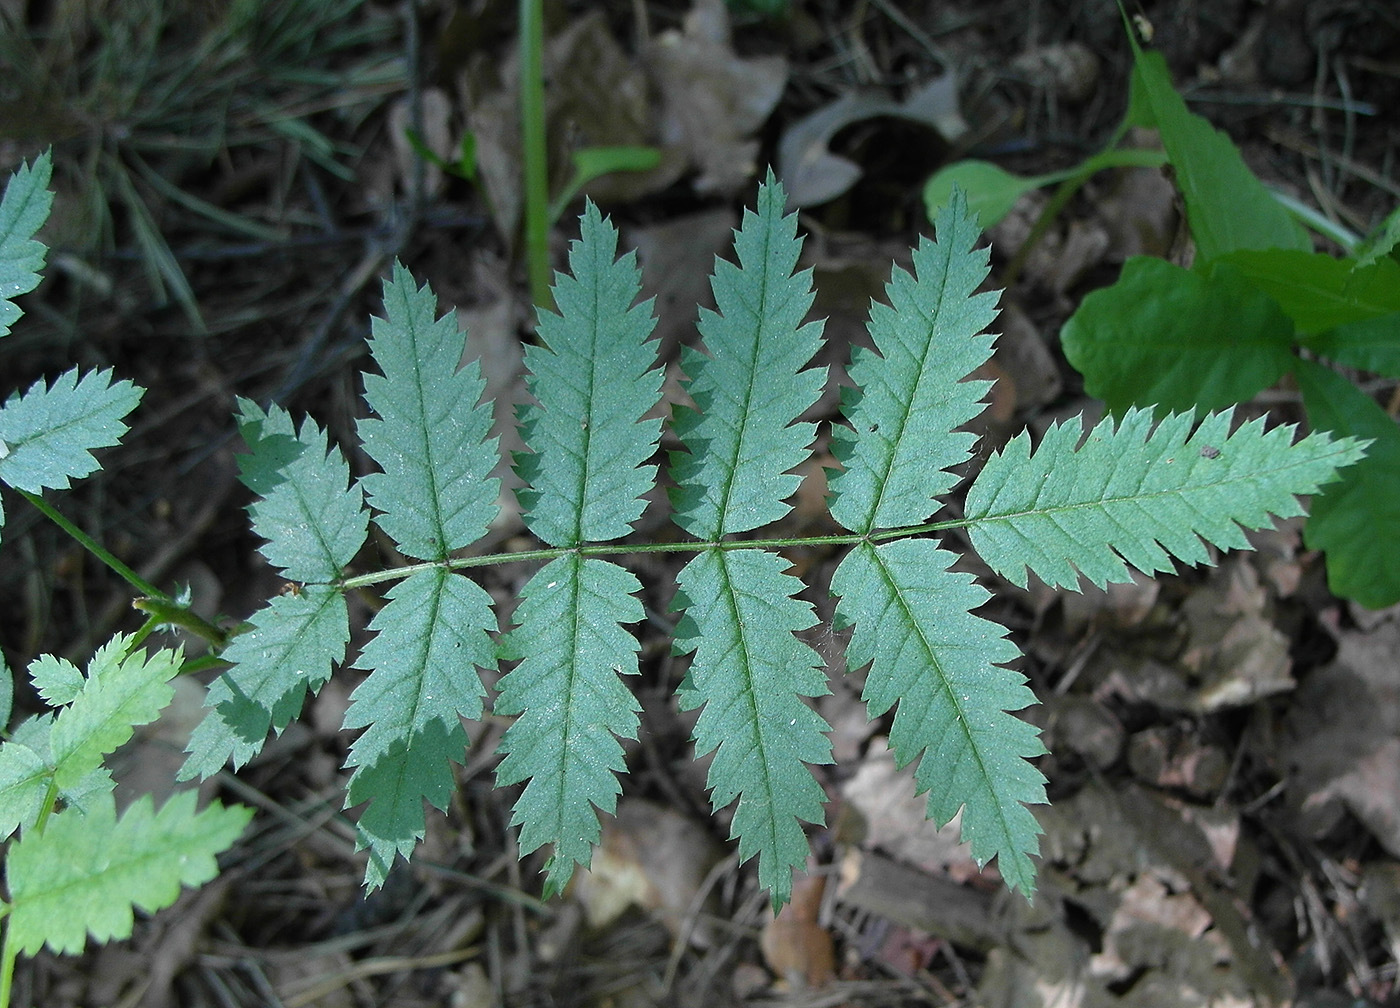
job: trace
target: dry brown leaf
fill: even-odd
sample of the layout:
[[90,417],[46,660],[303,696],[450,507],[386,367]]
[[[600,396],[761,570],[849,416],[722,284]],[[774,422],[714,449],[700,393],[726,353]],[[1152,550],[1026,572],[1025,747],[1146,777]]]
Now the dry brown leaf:
[[1366,632],[1343,632],[1335,662],[1310,674],[1300,687],[1287,722],[1284,754],[1297,771],[1288,788],[1291,799],[1314,834],[1325,832],[1335,821],[1339,808],[1343,806],[1361,821],[1392,856],[1400,857],[1400,678],[1395,671],[1395,655],[1400,652],[1400,621],[1392,619]]
[[770,969],[789,984],[796,987],[821,988],[835,979],[835,952],[831,932],[819,923],[820,908],[825,890],[825,877],[820,875],[802,875],[794,878],[791,900],[763,930],[760,939],[761,950]]
[[633,904],[656,915],[674,934],[681,934],[689,915],[696,911],[695,900],[712,868],[723,858],[723,851],[707,831],[683,815],[649,801],[624,797],[619,801],[616,817],[604,821],[601,842],[594,854],[591,868],[576,873],[570,893],[580,902],[591,927],[602,927],[616,919]]
[[663,146],[680,150],[699,172],[693,186],[699,194],[729,194],[745,187],[758,171],[756,133],[770,115],[787,83],[787,61],[779,55],[745,59],[736,55],[731,47],[728,13],[722,0],[696,0],[680,31],[665,31],[647,46],[643,55],[660,100],[660,135]]

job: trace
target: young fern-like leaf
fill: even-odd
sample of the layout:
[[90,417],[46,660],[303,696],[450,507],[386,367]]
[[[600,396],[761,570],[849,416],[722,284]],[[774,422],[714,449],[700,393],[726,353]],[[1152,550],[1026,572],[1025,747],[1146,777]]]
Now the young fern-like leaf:
[[[792,868],[806,864],[807,846],[800,821],[822,822],[824,794],[805,764],[830,762],[829,726],[799,699],[828,693],[819,657],[793,634],[814,624],[811,606],[792,597],[803,588],[779,557],[759,550],[704,549],[680,572],[674,608],[686,610],[676,634],[676,651],[696,654],[680,694],[683,708],[703,708],[694,733],[698,754],[716,752],[707,777],[716,810],[738,800],[732,827],[743,859],[758,855],[760,881],[778,906],[789,898]],[[800,478],[790,472],[809,455],[816,425],[796,421],[819,397],[827,368],[803,369],[820,348],[820,323],[801,324],[813,301],[810,271],[793,274],[800,252],[795,215],[784,216],[785,192],[771,174],[760,189],[755,210],[746,212],[735,242],[738,266],[718,259],[712,281],[718,312],[702,312],[699,328],[708,353],[687,349],[682,363],[690,379],[686,387],[699,409],[678,408],[673,426],[686,449],[671,456],[677,524],[700,540],[715,540],[764,525],[786,515]]]
[[1172,570],[1172,557],[1189,564],[1210,563],[1206,543],[1225,549],[1250,549],[1244,530],[1269,526],[1272,516],[1286,518],[1305,513],[1295,495],[1312,493],[1364,454],[1365,443],[1314,432],[1293,445],[1294,427],[1283,424],[1265,432],[1261,417],[1230,431],[1233,410],[1209,415],[1198,424],[1191,414],[1172,414],[1154,426],[1152,410],[1129,409],[1118,423],[1106,417],[1085,436],[1079,424],[1052,424],[1033,453],[1025,432],[991,457],[970,489],[964,509],[971,540],[979,555],[998,573],[1024,588],[1028,569],[1051,586],[1076,588],[1081,574],[1097,586],[1130,580],[1129,565],[1147,574]]
[[251,452],[239,458],[241,480],[259,497],[249,507],[254,530],[267,541],[260,550],[291,579],[310,583],[306,589],[277,597],[251,618],[252,630],[236,636],[221,657],[234,665],[211,684],[204,704],[210,711],[192,734],[180,778],[212,776],[230,760],[240,766],[260,751],[270,730],[280,732],[298,714],[308,690],[315,694],[344,659],[349,638],[348,614],[343,593],[327,584],[338,577],[365,540],[369,525],[360,490],[349,486],[349,468],[338,449],[329,451],[325,434],[308,419],[296,430],[288,413],[276,406],[265,412],[249,400],[241,400],[240,430]]
[[[1043,779],[1026,760],[1043,752],[1034,730],[1010,713],[1035,702],[1019,674],[996,666],[1019,657],[996,627],[968,614],[988,597],[964,576],[947,573],[951,556],[927,541],[903,540],[881,546],[861,542],[841,562],[831,581],[840,624],[855,626],[847,663],[852,669],[870,664],[863,696],[873,717],[898,706],[890,743],[900,765],[920,759],[916,778],[920,791],[930,789],[929,812],[942,824],[962,807],[964,833],[981,863],[995,856],[1005,879],[1030,894],[1035,873],[1028,856],[1038,850],[1038,827],[1024,804],[1045,802]],[[842,409],[852,428],[834,431],[834,452],[844,468],[830,476],[832,516],[857,534],[918,524],[933,511],[933,496],[951,489],[957,478],[949,469],[969,458],[974,436],[955,430],[978,415],[989,382],[961,380],[990,357],[992,337],[980,333],[994,319],[996,293],[974,293],[988,273],[988,252],[972,248],[979,232],[959,191],[937,219],[937,241],[922,240],[914,256],[915,274],[896,269],[887,290],[893,308],[873,305],[869,330],[878,354],[855,350],[850,375],[860,391],[845,398]]]
[[[358,844],[371,850],[365,881],[370,889],[382,884],[398,853],[407,858],[426,831],[422,800],[443,811],[455,783],[451,764],[463,762],[467,741],[460,718],[480,718],[485,689],[475,668],[495,667],[495,647],[488,634],[497,625],[486,592],[463,576],[436,567],[412,576],[389,591],[389,602],[369,625],[375,635],[355,664],[371,674],[353,693],[343,727],[364,730],[352,747],[346,766],[355,769],[348,786],[347,807],[370,801],[357,822]],[[375,415],[358,424],[365,449],[381,469],[361,480],[379,526],[410,558],[439,561],[482,538],[497,513],[500,481],[490,475],[497,458],[497,442],[489,436],[492,419],[478,362],[459,367],[466,340],[450,317],[436,318],[436,297],[426,286],[419,288],[398,262],[384,288],[384,318],[375,318],[370,348],[381,375],[365,375],[365,399]]]
[[49,216],[54,196],[48,188],[52,170],[52,153],[45,151],[31,165],[23,163],[10,179],[0,200],[0,337],[8,335],[16,321],[22,316],[22,311],[14,302],[15,298],[37,288],[48,248],[33,237]]
[[[590,202],[583,216],[581,238],[570,247],[570,275],[558,274],[553,294],[560,313],[539,312],[540,345],[527,348],[525,358],[534,405],[521,408],[522,433],[531,452],[517,456],[517,471],[531,485],[519,493],[528,528],[550,546],[571,547],[627,535],[655,478],[655,465],[643,464],[656,452],[661,421],[641,419],[658,401],[662,376],[656,365],[649,303],[636,304],[641,280],[633,252],[615,260],[617,233]],[[611,813],[620,789],[616,775],[623,769],[622,750],[614,736],[636,737],[638,705],[619,677],[637,672],[637,642],[621,625],[643,619],[636,578],[618,565],[573,554],[562,555],[538,572],[525,587],[503,650],[521,663],[502,678],[496,712],[520,716],[503,737],[497,779],[501,785],[530,781],[516,804],[513,822],[521,826],[521,849],[528,853],[549,842],[555,849],[548,863],[547,891],[558,891],[571,879],[575,864],[588,864],[601,830],[594,807]]]
[[85,813],[70,809],[52,816],[43,831],[30,831],[14,845],[6,860],[6,879],[10,894],[7,942],[24,954],[35,955],[46,945],[55,953],[74,954],[82,952],[89,934],[99,943],[131,936],[134,905],[148,914],[175,903],[182,885],[198,886],[218,875],[216,855],[232,845],[253,817],[251,808],[213,804],[196,813],[197,792],[183,791],[174,795],[156,812],[149,794],[140,797],[118,817],[111,796],[106,795]]
[[162,650],[152,655],[142,651],[130,651],[132,638],[120,635],[98,649],[88,664],[86,676],[66,661],[46,656],[30,665],[35,686],[59,709],[52,717],[35,718],[0,746],[0,840],[10,835],[16,828],[31,828],[43,808],[50,788],[65,797],[85,790],[92,774],[102,766],[104,758],[130,740],[134,727],[153,722],[174,696],[169,681],[177,674],[184,656],[178,651]]

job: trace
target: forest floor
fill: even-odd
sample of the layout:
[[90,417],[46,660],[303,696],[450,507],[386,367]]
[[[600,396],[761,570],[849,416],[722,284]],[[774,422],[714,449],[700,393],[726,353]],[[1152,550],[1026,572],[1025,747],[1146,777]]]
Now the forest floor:
[[[836,763],[816,769],[831,801],[791,907],[776,919],[710,803],[674,693],[686,663],[669,652],[675,562],[639,560],[649,619],[640,625],[642,730],[594,865],[564,897],[541,902],[540,858],[518,859],[509,822],[516,790],[492,787],[501,718],[475,725],[459,791],[414,858],[367,899],[344,791],[349,737],[338,728],[361,671],[343,668],[249,767],[208,780],[202,791],[258,810],[217,880],[139,924],[131,941],[21,962],[15,1004],[202,1008],[503,1005],[1102,1006],[1400,1005],[1400,610],[1369,611],[1328,593],[1324,565],[1290,520],[1213,566],[1100,591],[1021,590],[973,566],[994,597],[983,614],[1010,627],[1040,705],[1027,711],[1048,745],[1040,889],[1032,905],[974,864],[954,824],[938,830],[887,747],[888,718],[868,721],[837,633],[810,638],[830,663],[832,693],[815,704],[832,729]],[[277,51],[189,55],[223,14],[196,3],[154,27],[125,4],[16,5],[43,66],[0,97],[0,168],[54,145],[57,192],[48,277],[0,357],[6,391],[78,364],[109,367],[149,389],[123,447],[104,454],[105,471],[63,499],[65,509],[157,585],[188,585],[201,612],[236,623],[285,586],[257,552],[236,474],[235,396],[311,414],[351,446],[379,281],[396,256],[456,311],[506,420],[521,394],[520,347],[534,332],[521,254],[514,6],[501,0],[364,4],[290,43],[287,22],[258,24]],[[638,252],[668,370],[694,334],[711,267],[771,162],[798,206],[832,365],[864,338],[866,310],[928,223],[921,183],[943,163],[974,155],[1027,175],[1060,169],[1099,149],[1124,114],[1131,54],[1112,0],[957,2],[794,0],[790,17],[771,19],[711,0],[548,4],[546,72],[553,163],[583,144],[658,144],[658,169],[605,177],[588,189]],[[1399,201],[1400,13],[1386,0],[1179,0],[1140,7],[1190,107],[1229,133],[1264,180],[1363,234]],[[1026,237],[1049,192],[1029,193],[989,235],[1002,308],[989,409],[977,426],[989,445],[1097,407],[1059,350],[1058,328],[1088,292],[1112,282],[1128,255],[1190,256],[1175,192],[1159,169],[1122,169],[1092,178],[1029,248]],[[49,650],[79,660],[115,631],[139,626],[127,588],[17,501],[9,501],[0,584],[0,641],[12,669]],[[168,794],[207,682],[189,678],[168,714],[118,755],[121,792]],[[424,165],[406,139],[410,128],[449,162],[475,137],[476,184]],[[805,483],[784,533],[828,532],[819,478]],[[512,502],[486,546],[509,550],[531,543]],[[1281,384],[1255,404],[1290,422],[1301,419],[1296,392]],[[515,596],[521,572],[488,567],[482,581],[500,602]],[[810,585],[826,585],[837,555],[796,556]],[[324,10],[348,5],[270,0],[254,8]],[[552,232],[559,264],[577,200]],[[375,601],[351,602],[357,644]],[[835,385],[813,418],[835,418]],[[643,517],[642,535],[665,522],[659,506]],[[830,620],[825,590],[808,599]]]

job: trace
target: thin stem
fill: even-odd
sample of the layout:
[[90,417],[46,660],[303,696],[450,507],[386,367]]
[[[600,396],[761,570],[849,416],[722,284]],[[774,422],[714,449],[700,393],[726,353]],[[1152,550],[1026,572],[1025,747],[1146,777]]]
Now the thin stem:
[[3,948],[0,952],[0,1008],[9,1008],[13,976],[18,953],[18,948],[12,938],[10,922],[5,920]]
[[20,494],[42,513],[67,533],[92,554],[144,595],[172,602],[168,595],[149,583],[84,531],[66,518],[59,511],[40,496],[24,490],[18,490]]
[[542,0],[520,0],[519,9],[522,144],[524,165],[525,245],[532,300],[536,306],[546,309],[552,308],[548,248],[549,214],[546,127],[544,89]]
[[229,638],[227,632],[205,620],[186,606],[164,597],[147,597],[133,599],[133,608],[149,615],[156,624],[166,623],[181,627],[206,640],[217,649],[227,645]]
[[966,527],[973,523],[966,518],[861,534],[847,533],[826,536],[633,544],[626,543],[547,548],[500,554],[493,554],[419,563],[346,578],[336,584],[344,591],[366,588],[383,582],[404,579],[414,574],[435,569],[458,570],[516,562],[549,561],[568,554],[591,558],[650,553],[695,553],[710,549],[729,551],[744,549],[773,550],[798,547],[853,545],[862,542],[882,543],[889,540]]

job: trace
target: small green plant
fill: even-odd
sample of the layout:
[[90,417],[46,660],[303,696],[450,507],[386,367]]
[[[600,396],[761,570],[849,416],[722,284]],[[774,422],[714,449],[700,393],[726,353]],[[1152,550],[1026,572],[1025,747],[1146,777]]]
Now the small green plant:
[[[1010,713],[1033,703],[1003,628],[973,613],[989,597],[932,535],[963,528],[991,568],[1022,585],[1031,571],[1053,585],[1100,584],[1210,558],[1206,546],[1247,547],[1242,530],[1301,510],[1295,495],[1312,492],[1361,455],[1361,443],[1250,422],[1232,431],[1231,415],[1172,416],[1155,426],[1143,410],[1083,432],[1077,424],[1053,427],[1034,451],[1026,434],[993,456],[970,487],[962,517],[930,522],[976,440],[960,429],[980,412],[988,382],[962,380],[990,356],[996,294],[975,292],[989,269],[975,223],[957,197],[914,255],[915,274],[897,271],[869,326],[876,351],[856,350],[833,444],[841,468],[830,473],[831,515],[847,532],[815,538],[744,538],[785,515],[817,427],[797,419],[816,401],[827,373],[806,366],[819,349],[820,323],[801,323],[812,302],[810,272],[794,272],[801,245],[771,175],[736,235],[737,264],[719,262],[712,282],[718,308],[699,321],[706,351],[688,350],[682,361],[693,406],[677,408],[670,423],[682,446],[669,460],[678,542],[624,543],[657,476],[661,377],[633,255],[616,258],[617,233],[590,204],[554,294],[560,313],[539,312],[539,344],[526,348],[531,401],[519,415],[527,451],[516,458],[525,523],[544,546],[512,555],[471,555],[497,512],[496,448],[477,364],[457,369],[465,338],[401,265],[384,286],[384,316],[374,320],[360,442],[379,469],[353,482],[347,462],[314,422],[242,402],[242,479],[259,496],[249,511],[267,557],[297,588],[272,599],[221,655],[234,666],[213,684],[182,775],[203,777],[249,760],[347,660],[347,592],[393,582],[354,666],[370,674],[353,694],[344,727],[362,732],[351,747],[348,806],[360,805],[359,844],[369,850],[366,884],[376,887],[425,834],[423,801],[444,809],[467,744],[461,721],[482,716],[486,691],[477,672],[508,661],[493,712],[515,718],[502,740],[498,785],[525,784],[514,809],[523,853],[549,845],[546,891],[559,891],[599,838],[598,812],[615,808],[625,739],[636,735],[639,707],[624,679],[638,671],[638,642],[624,627],[643,618],[638,579],[614,558],[648,551],[694,554],[677,576],[675,650],[694,657],[677,693],[683,707],[700,709],[695,747],[715,754],[708,776],[716,809],[737,801],[732,831],[777,905],[788,899],[792,869],[808,857],[802,822],[821,822],[823,793],[807,766],[831,760],[825,723],[802,699],[827,692],[821,659],[797,636],[816,620],[780,551],[806,546],[850,546],[833,578],[838,627],[853,627],[847,664],[866,673],[864,696],[873,717],[894,711],[890,742],[902,763],[919,760],[917,779],[940,823],[963,809],[963,830],[980,862],[996,857],[1009,884],[1031,893],[1038,828],[1026,805],[1044,801],[1043,778],[1029,761],[1043,752],[1033,727]],[[536,564],[501,639],[487,593],[461,572],[508,561]],[[363,549],[371,519],[411,564],[366,571]]]
[[[1188,109],[1173,87],[1162,55],[1141,49],[1131,35],[1136,60],[1129,109],[1110,148],[1061,175],[1021,178],[979,161],[950,166],[929,181],[924,197],[931,208],[941,205],[953,185],[968,185],[972,202],[999,216],[1024,192],[1046,183],[1065,180],[1031,234],[1033,238],[1093,171],[1116,165],[1168,163],[1182,197],[1197,256],[1190,270],[1147,256],[1128,259],[1116,284],[1088,295],[1060,333],[1067,359],[1084,376],[1086,391],[1104,401],[1116,416],[1135,406],[1168,411],[1214,410],[1246,401],[1287,376],[1297,383],[1312,426],[1372,441],[1367,457],[1315,502],[1304,532],[1308,546],[1326,551],[1329,585],[1334,592],[1376,609],[1400,601],[1400,569],[1372,544],[1400,536],[1400,427],[1371,397],[1324,363],[1400,379],[1400,264],[1391,254],[1400,231],[1400,212],[1366,244],[1268,189],[1251,173],[1231,140]],[[1115,149],[1130,125],[1157,129],[1163,152]],[[1312,242],[1298,219],[1352,250],[1343,259],[1312,251]]]
[[[823,793],[808,766],[831,761],[825,723],[803,700],[827,692],[822,660],[798,635],[817,621],[782,550],[849,547],[832,578],[837,627],[852,630],[847,656],[873,717],[893,713],[889,739],[941,823],[958,812],[975,857],[1029,896],[1040,829],[1027,806],[1045,801],[1044,780],[1030,761],[1044,752],[1034,728],[1012,713],[1034,703],[1004,628],[974,613],[989,597],[935,536],[961,528],[990,568],[1021,585],[1033,573],[1052,585],[1101,584],[1211,559],[1208,547],[1248,548],[1243,531],[1302,511],[1297,495],[1311,493],[1362,456],[1363,443],[1250,422],[1235,428],[1228,412],[1196,418],[1129,410],[1119,423],[1053,425],[1036,448],[1024,434],[993,454],[969,488],[961,517],[930,521],[976,442],[963,427],[979,413],[990,382],[964,379],[990,356],[996,293],[978,293],[990,260],[960,196],[939,216],[937,240],[921,240],[911,274],[897,269],[869,324],[874,350],[855,350],[833,444],[830,515],[846,532],[821,537],[750,537],[786,514],[818,429],[802,419],[828,378],[809,363],[820,348],[821,323],[801,322],[812,304],[811,272],[795,272],[802,244],[771,174],[736,235],[736,263],[718,261],[712,283],[718,308],[699,320],[705,348],[684,353],[690,406],[676,408],[669,422],[682,447],[668,459],[677,541],[624,543],[658,475],[660,375],[634,255],[616,256],[617,232],[590,203],[554,293],[559,312],[540,311],[538,343],[525,351],[533,400],[520,411],[526,451],[515,459],[525,522],[543,546],[515,554],[472,555],[498,510],[497,448],[478,364],[459,367],[465,337],[400,264],[384,285],[384,316],[373,321],[360,442],[378,468],[353,481],[347,460],[313,421],[242,400],[240,477],[256,496],[249,510],[265,556],[292,582],[229,640],[203,626],[228,669],[213,682],[181,776],[204,777],[249,760],[349,658],[348,593],[392,582],[353,666],[369,674],[353,692],[344,728],[358,732],[346,766],[371,888],[424,837],[424,802],[445,809],[468,743],[462,720],[482,717],[486,692],[478,671],[506,662],[493,713],[514,719],[502,740],[497,784],[523,785],[513,815],[524,854],[549,845],[545,890],[555,893],[589,860],[625,768],[619,739],[636,735],[639,707],[624,678],[639,671],[637,639],[625,628],[643,618],[638,579],[615,559],[648,551],[692,554],[677,576],[675,650],[694,656],[677,692],[682,706],[699,709],[696,750],[715,753],[708,777],[716,809],[737,801],[732,832],[777,906],[789,897],[792,871],[808,858],[803,822],[821,822]],[[73,667],[43,659],[33,673],[44,697],[69,709],[5,743],[64,805],[41,835],[76,858],[92,833],[53,825],[93,814],[123,842],[160,833],[207,856],[241,829],[244,813],[218,810],[180,830],[162,817],[194,822],[188,798],[155,814],[142,803],[110,826],[107,806],[63,789],[124,737],[118,724],[155,716],[179,655],[127,656],[139,637],[109,644],[81,680]],[[0,410],[0,479],[32,498],[96,467],[88,451],[117,441],[122,423],[70,435],[65,413],[83,397],[57,384],[28,428],[12,423],[36,390]],[[144,862],[137,881],[93,889],[87,928],[100,939],[119,933],[131,902],[156,904],[175,884],[147,887]],[[536,564],[501,636],[489,595],[463,571],[508,562]],[[19,780],[0,800],[13,822],[42,822],[40,786]],[[9,464],[72,438],[83,451],[39,474]],[[377,570],[365,545],[371,520],[409,563]],[[137,603],[152,614],[142,632],[180,616],[179,602],[151,591]],[[10,852],[10,903],[16,908],[35,891],[14,885],[18,846]],[[73,925],[53,923],[48,938],[74,948]],[[181,879],[208,877],[209,861]],[[33,198],[37,170],[21,188]]]
[[[99,649],[83,672],[64,659],[44,655],[29,666],[34,689],[54,711],[25,719],[0,744],[0,840],[12,839],[5,856],[5,897],[0,903],[4,934],[0,952],[0,1006],[8,1006],[17,956],[36,953],[45,945],[58,954],[81,952],[89,934],[99,942],[131,935],[134,906],[150,912],[172,904],[182,885],[200,885],[217,874],[215,857],[238,838],[251,817],[251,810],[214,804],[196,812],[194,791],[174,795],[157,811],[146,795],[118,814],[105,758],[131,738],[134,727],[154,721],[174,696],[169,682],[185,665],[179,651],[144,652],[138,645],[157,625],[153,617],[138,635],[119,636]],[[127,381],[112,382],[110,372],[73,372],[9,398],[0,409],[0,480],[57,517],[55,510],[36,495],[47,489],[62,489],[99,468],[92,451],[117,443],[142,392]],[[47,154],[17,172],[0,201],[0,336],[7,335],[22,313],[13,299],[37,286],[47,250],[33,237],[48,215],[53,197],[47,188],[52,164]],[[14,690],[9,670],[0,658],[0,727],[10,721]],[[142,584],[154,600],[178,611],[177,602]],[[119,564],[107,551],[80,534],[100,557]]]

